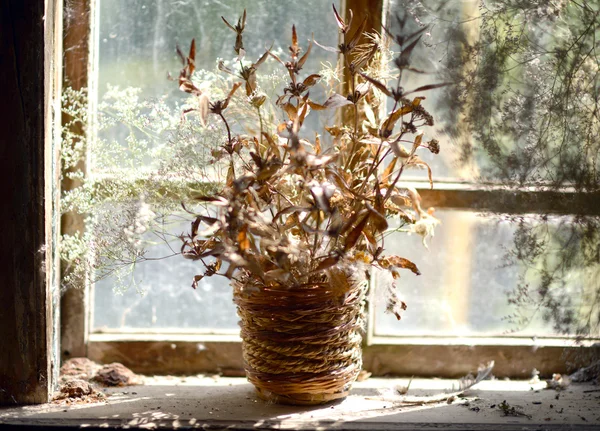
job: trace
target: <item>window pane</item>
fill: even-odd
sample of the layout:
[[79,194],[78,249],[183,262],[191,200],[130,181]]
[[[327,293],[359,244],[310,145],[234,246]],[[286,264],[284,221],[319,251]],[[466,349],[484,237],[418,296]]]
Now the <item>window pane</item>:
[[[385,312],[384,289],[393,279],[380,274],[376,294],[375,334],[404,336],[427,335],[444,336],[492,336],[503,335],[526,336],[544,336],[557,335],[554,327],[557,316],[551,314],[548,305],[532,296],[533,301],[517,305],[509,303],[509,298],[516,298],[511,292],[522,282],[535,289],[542,280],[544,269],[554,273],[567,259],[571,259],[571,268],[561,275],[561,281],[551,286],[558,298],[564,298],[564,308],[556,311],[563,314],[573,312],[575,320],[581,319],[598,304],[594,296],[598,266],[586,266],[577,256],[569,257],[564,255],[565,245],[570,239],[572,224],[569,218],[557,218],[547,225],[539,225],[545,233],[537,239],[544,242],[543,249],[548,258],[536,260],[525,274],[522,262],[510,262],[509,252],[519,252],[513,239],[520,243],[521,253],[531,249],[517,229],[518,224],[498,217],[484,217],[470,212],[446,210],[435,213],[441,221],[433,238],[428,238],[429,251],[424,249],[419,236],[402,232],[388,236],[386,254],[397,254],[415,262],[423,275],[415,276],[406,269],[395,283],[400,297],[408,305],[399,322],[394,315]],[[532,320],[527,324],[514,322],[515,312]],[[530,232],[537,225],[534,221],[525,231]],[[537,290],[531,289],[528,294],[538,294]],[[547,323],[543,317],[551,318]]]
[[[131,280],[120,281],[113,277],[103,279],[94,284],[94,305],[92,331],[117,329],[122,330],[139,328],[157,330],[184,330],[211,331],[236,330],[238,320],[232,300],[232,290],[227,279],[216,276],[202,279],[195,290],[191,286],[194,275],[202,271],[202,265],[198,262],[183,259],[180,255],[164,259],[139,263],[131,276]],[[166,244],[161,244],[152,251],[152,256],[167,256],[173,253]],[[171,231],[182,233],[189,227],[187,223]],[[124,290],[115,287],[123,283],[136,285]],[[174,241],[172,245],[176,250],[181,245]]]
[[[588,143],[597,142],[598,126],[594,114],[598,111],[597,84],[600,68],[598,61],[589,54],[597,44],[598,30],[598,2],[516,2],[501,0],[390,0],[390,26],[394,32],[400,28],[394,14],[406,17],[405,35],[428,26],[411,57],[412,65],[428,74],[422,74],[406,71],[403,76],[404,90],[409,91],[425,83],[448,82],[452,84],[440,89],[423,92],[427,99],[421,104],[431,112],[436,122],[435,137],[440,141],[440,156],[430,158],[435,179],[445,178],[538,183],[545,180],[551,183],[578,182],[580,166],[589,163],[592,171],[598,170],[598,161],[589,162],[585,151],[581,151],[573,142]],[[408,172],[421,178],[423,172]],[[597,154],[598,149],[595,145],[592,153]]]
[[[114,120],[100,131],[100,138],[111,145],[144,150],[127,152],[132,160],[117,160],[115,168],[124,169],[121,175],[126,176],[141,165],[145,166],[156,181],[161,173],[171,179],[180,172],[160,166],[159,157],[150,157],[146,147],[163,145],[173,138],[174,131],[190,135],[196,132],[191,126],[179,126],[181,107],[187,96],[178,89],[177,83],[167,79],[168,72],[177,77],[182,66],[175,50],[177,44],[186,55],[192,38],[196,38],[196,68],[215,73],[218,59],[233,62],[235,34],[221,21],[221,15],[234,25],[245,8],[248,12],[244,41],[247,60],[255,61],[274,43],[272,51],[284,58],[288,55],[292,25],[296,24],[300,47],[306,48],[311,37],[323,45],[337,46],[337,29],[330,3],[317,0],[297,2],[236,0],[219,2],[191,0],[100,0],[98,95],[103,110],[98,116]],[[145,329],[236,330],[238,320],[232,300],[232,290],[224,277],[206,278],[199,283],[196,291],[190,288],[193,276],[201,272],[200,264],[177,257],[137,264],[130,283],[114,278],[105,278],[95,284],[92,330],[139,328]],[[314,46],[300,76],[319,72],[326,64],[335,67],[337,55]],[[91,172],[105,171],[114,162],[110,150],[92,158]],[[259,69],[259,73],[267,77],[276,72],[283,77],[287,74],[280,64],[269,58]],[[173,253],[165,243],[152,249],[150,256],[165,256]],[[188,230],[189,221],[169,231],[173,236]],[[328,119],[315,113],[313,121],[324,123]],[[317,85],[311,91],[311,96],[320,101]],[[128,290],[114,288],[121,284],[133,284]],[[179,251],[181,244],[174,240],[172,248]],[[118,86],[120,91],[111,90],[109,86]],[[282,91],[284,80],[275,91]],[[137,152],[145,156],[136,158]],[[142,118],[142,124],[134,123]]]
[[[463,35],[469,35],[468,43],[474,43],[477,39],[477,35],[481,21],[477,19],[480,0],[456,0],[427,2],[406,0],[390,0],[389,7],[388,26],[393,34],[410,34],[419,30],[425,25],[430,25],[422,36],[420,41],[414,48],[410,57],[410,66],[426,73],[404,71],[402,75],[402,86],[406,92],[422,86],[449,81],[443,76],[448,67],[456,70],[469,65],[463,61],[453,64],[448,64],[449,55],[460,49]],[[473,171],[468,164],[459,163],[458,138],[455,134],[449,133],[447,119],[452,112],[458,112],[458,106],[448,106],[448,99],[445,95],[446,87],[417,93],[407,97],[425,96],[421,104],[432,114],[435,122],[434,127],[425,130],[424,141],[435,137],[440,143],[440,153],[436,155],[426,151],[419,152],[419,156],[431,166],[435,180],[475,180],[477,171]],[[417,179],[427,181],[427,172],[423,170],[409,170],[402,176],[406,179]],[[405,26],[402,30],[396,17],[407,17]],[[391,48],[397,55],[400,51],[399,45],[394,43]],[[463,130],[470,141],[474,138],[466,133],[468,126],[465,121]],[[388,100],[388,112],[393,108],[393,100]],[[394,81],[389,85],[396,85]]]
[[[297,2],[284,2],[277,0],[237,0],[224,2],[189,0],[129,0],[125,2],[118,0],[100,0],[99,66],[99,87],[102,94],[107,84],[144,88],[144,96],[162,96],[167,92],[180,96],[176,83],[167,80],[167,71],[176,77],[182,65],[175,51],[176,44],[187,54],[191,39],[196,38],[196,69],[214,70],[218,59],[230,60],[236,56],[233,49],[235,34],[221,21],[221,15],[234,25],[243,11],[247,9],[247,23],[244,32],[244,48],[247,53],[247,59],[257,60],[273,42],[273,52],[282,52],[287,55],[292,25],[296,24],[300,46],[306,47],[313,33],[316,41],[328,45],[337,45],[337,28],[331,9],[331,3],[317,0]],[[304,67],[306,71],[318,70],[322,62],[336,63],[336,54],[315,48]],[[279,66],[272,60],[264,64],[265,70]]]

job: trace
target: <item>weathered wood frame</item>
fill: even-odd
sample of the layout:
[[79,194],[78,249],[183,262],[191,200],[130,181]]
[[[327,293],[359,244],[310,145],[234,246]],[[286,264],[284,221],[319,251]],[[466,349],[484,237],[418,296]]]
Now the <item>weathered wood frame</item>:
[[[371,333],[364,351],[365,368],[377,375],[410,375],[445,377],[457,377],[475,371],[481,362],[497,359],[495,375],[509,377],[529,377],[533,368],[537,368],[544,375],[569,372],[599,356],[599,349],[576,345],[564,339],[532,339],[513,337],[484,339],[480,338],[445,338],[411,339],[400,337],[377,337]],[[240,340],[236,335],[186,334],[165,333],[153,334],[144,331],[123,333],[90,334],[88,340],[85,314],[86,296],[76,293],[67,301],[63,299],[63,311],[75,315],[63,318],[63,353],[86,352],[91,359],[104,363],[119,361],[137,372],[152,374],[188,374],[220,372],[226,375],[243,375],[243,369]],[[600,207],[595,202],[599,196],[583,196],[569,191],[547,191],[536,189],[511,190],[492,185],[486,186],[438,182],[432,191],[426,183],[411,184],[422,194],[423,206],[450,209],[464,209],[478,211],[521,213],[587,214],[599,215]],[[342,8],[346,17],[349,10],[368,10],[370,14],[367,29],[380,30],[385,21],[383,11],[387,10],[387,0],[344,0]],[[92,0],[76,0],[76,10],[92,11]],[[76,31],[81,37],[91,37],[84,27],[90,23],[89,16],[83,15],[85,24]],[[81,64],[89,51],[84,49],[73,58]],[[89,78],[88,71],[80,70],[75,76]],[[81,47],[80,40],[74,39],[76,44]]]
[[[64,29],[63,86],[78,91],[88,89],[88,118],[92,118],[92,113],[94,86],[94,59],[92,45],[95,41],[92,30],[95,19],[95,0],[71,0],[68,5],[69,10],[64,12]],[[89,286],[83,285],[75,289],[67,289],[61,296],[61,357],[64,360],[74,357],[83,357],[87,355],[87,343],[89,312],[87,303],[89,290]],[[84,230],[84,218],[81,214],[67,213],[61,217],[61,234],[73,234]],[[90,125],[76,124],[71,131],[75,135],[79,135],[84,140],[88,139]],[[79,186],[80,182],[64,177],[61,186],[62,190],[70,190]],[[81,160],[76,169],[85,172],[85,161]],[[62,117],[63,124],[69,123],[70,117],[64,113]],[[62,268],[63,273],[68,269]]]
[[4,227],[0,240],[0,324],[2,340],[0,351],[0,404],[27,404],[48,402],[55,383],[59,364],[55,355],[57,348],[57,303],[58,299],[56,257],[57,163],[57,146],[56,119],[59,112],[60,82],[61,26],[62,0],[4,0],[0,12],[0,76],[3,103],[6,108],[0,117],[2,144],[0,148],[0,195],[3,203],[0,207],[0,225]]

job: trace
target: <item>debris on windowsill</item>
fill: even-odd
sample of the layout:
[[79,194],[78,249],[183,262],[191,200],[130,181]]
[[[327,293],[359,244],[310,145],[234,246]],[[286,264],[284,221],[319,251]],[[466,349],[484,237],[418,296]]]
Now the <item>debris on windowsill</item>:
[[546,389],[552,389],[558,391],[564,390],[571,384],[571,380],[568,376],[564,376],[560,374],[553,374],[552,379],[546,381]]
[[540,373],[535,367],[532,371],[532,377],[529,381],[529,384],[534,385],[536,385],[540,383],[541,381],[539,377]]
[[75,357],[77,358],[72,358],[64,362],[60,369],[60,380],[64,383],[76,379],[88,381],[91,380],[96,373],[101,367],[99,364],[87,358],[81,357]]
[[466,391],[472,388],[481,381],[492,377],[491,373],[494,366],[494,361],[490,361],[487,365],[483,365],[479,367],[477,376],[475,378],[471,373],[459,380],[459,384],[457,389],[453,388],[452,392],[448,392],[426,397],[422,396],[406,396],[410,386],[410,382],[406,387],[402,386],[397,386],[394,391],[401,396],[400,398],[394,397],[394,399],[380,398],[366,398],[369,399],[379,399],[385,401],[389,401],[399,406],[420,406],[430,404],[444,403],[451,404],[458,398],[464,398]]
[[106,396],[95,388],[87,381],[79,379],[73,379],[63,383],[60,387],[60,391],[53,397],[52,402],[55,404],[64,404],[68,405],[77,404],[88,404],[106,401]]
[[598,384],[600,384],[600,359],[587,367],[580,369],[569,376],[572,382],[589,382],[594,381]]
[[406,386],[400,385],[396,386],[395,389],[398,394],[402,395],[406,395],[409,389],[413,379],[411,376],[411,378]]
[[94,376],[92,380],[104,386],[130,386],[143,384],[143,378],[132,371],[120,363],[112,363],[103,366]]
[[143,380],[141,376],[137,375],[120,363],[114,363],[103,366],[86,358],[73,358],[68,360],[61,366],[60,373],[60,389],[53,398],[52,402],[55,404],[64,404],[68,405],[77,404],[88,404],[102,402],[107,402],[107,396],[96,389],[96,384],[104,386],[129,386],[143,384]]
[[130,386],[143,384],[143,377],[135,373],[121,363],[113,363],[105,365],[101,365],[87,358],[78,357],[67,360],[61,367],[60,372],[60,383],[67,383],[74,380],[82,380],[88,382],[94,382],[106,386]]
[[356,381],[358,382],[362,382],[367,380],[372,374],[372,373],[367,371],[363,369],[359,373]]
[[505,399],[503,402],[502,402],[498,405],[498,409],[501,410],[504,416],[527,417],[528,419],[532,419],[532,416],[524,412],[520,407],[516,406],[512,406],[507,403]]

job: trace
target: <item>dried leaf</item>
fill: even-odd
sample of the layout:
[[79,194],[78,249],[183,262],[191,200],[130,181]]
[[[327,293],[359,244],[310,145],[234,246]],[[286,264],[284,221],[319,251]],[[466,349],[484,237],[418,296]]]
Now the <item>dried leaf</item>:
[[364,230],[362,233],[365,237],[367,239],[367,243],[369,248],[369,253],[374,254],[375,253],[378,247],[377,242],[372,234],[369,230]]
[[237,76],[235,72],[226,66],[225,66],[223,61],[221,59],[218,63],[218,69],[229,74]]
[[258,68],[268,57],[270,53],[270,50],[271,48],[268,49],[253,65],[254,68]]
[[414,49],[420,40],[422,36],[421,34],[420,36],[410,43],[407,47],[403,49],[399,56],[396,60],[396,66],[401,69],[405,68],[405,67],[409,66],[410,62],[410,57]]
[[282,215],[293,213],[309,212],[311,209],[310,207],[290,206],[279,211],[273,218],[274,221],[278,220]]
[[351,104],[352,104],[352,102],[340,94],[335,93],[327,99],[323,106],[326,108],[337,108]]
[[313,45],[312,39],[311,42],[310,42],[306,52],[298,61],[297,65],[297,69],[300,70],[303,66],[306,61],[307,60],[312,48],[312,43]]
[[244,225],[237,235],[237,242],[239,246],[240,250],[245,251],[249,249],[250,247],[250,242],[247,233],[248,226]]
[[283,110],[287,113],[288,117],[291,121],[294,121],[297,117],[297,107],[295,106],[291,103],[287,102],[281,106]]
[[[373,110],[371,106],[368,102],[364,102],[364,112],[368,122],[371,125],[376,126],[377,123],[375,115]],[[376,136],[376,131],[375,134]]]
[[228,95],[222,105],[222,110],[226,109],[232,96],[233,96],[236,91],[242,84],[239,82],[238,82],[234,84]]
[[287,123],[280,123],[277,127],[277,134],[282,137],[285,138],[289,139],[293,136],[291,128],[291,124],[286,122]]
[[311,74],[306,78],[304,79],[303,84],[305,87],[309,87],[313,86],[318,82],[321,77],[321,75],[317,74]]
[[315,138],[315,144],[314,148],[316,156],[321,154],[321,141],[319,135],[317,134]]
[[277,156],[279,156],[279,149],[277,145],[274,141],[272,137],[273,136],[271,136],[265,132],[262,132],[262,136],[264,136],[272,152]]
[[384,122],[382,129],[384,131],[383,136],[389,136],[393,130],[396,123],[401,117],[409,113],[410,113],[414,110],[414,106],[410,105],[405,105],[392,112]]
[[355,246],[363,231],[368,221],[370,216],[370,212],[366,211],[362,218],[352,230],[348,234],[346,237],[344,247],[344,251],[348,251]]
[[305,102],[302,106],[302,108],[297,118],[295,119],[293,129],[294,134],[297,134],[304,121],[306,117],[310,111],[310,106],[309,104]]
[[319,272],[332,267],[338,263],[341,257],[340,255],[336,254],[331,256],[327,257],[320,262],[313,272]]
[[235,181],[235,177],[233,167],[231,164],[228,170],[226,181],[226,187],[232,187]]
[[204,126],[206,126],[208,115],[210,111],[209,109],[210,105],[210,101],[207,95],[205,94],[201,94],[198,99],[198,110],[201,123]]
[[287,230],[291,228],[298,227],[300,223],[299,220],[298,213],[294,212],[286,219],[284,226],[284,229]]
[[433,183],[432,172],[431,168],[427,163],[416,156],[412,156],[409,160],[407,164],[407,166],[415,166],[427,169],[428,173],[428,178],[431,190],[432,188],[433,190]]
[[334,137],[338,137],[342,135],[343,133],[343,129],[337,126],[328,127],[326,126],[325,128],[328,133],[332,136]]
[[182,63],[182,65],[186,66],[186,57],[181,50],[179,46],[180,45],[176,45],[176,52]]
[[192,285],[193,289],[197,289],[198,285],[198,282],[204,278],[204,275],[195,275],[193,279],[193,281]]
[[197,235],[200,223],[201,223],[201,219],[199,217],[195,217],[197,218],[192,222],[191,231],[191,238],[194,239]]
[[307,102],[311,108],[312,109],[318,111],[327,109],[327,107],[325,106],[314,102],[309,99],[308,98]]
[[237,33],[237,32],[236,28],[229,23],[222,15],[221,17],[223,21],[227,26],[228,27],[233,31]]
[[391,142],[390,141],[389,145],[393,152],[396,157],[399,158],[406,159],[410,157],[410,153],[401,145],[400,145],[398,141],[395,140]]
[[408,92],[404,93],[404,95],[412,94],[413,93],[435,89],[443,87],[454,84],[450,82],[443,82],[445,83],[432,84],[419,87],[412,90]]
[[360,72],[360,75],[389,97],[392,97],[392,94],[390,90],[381,82],[375,79],[370,77],[364,73]]
[[333,9],[335,18],[338,26],[343,34],[344,33],[348,30],[344,21],[341,17],[336,9],[335,4],[332,4]]
[[287,283],[289,279],[291,274],[288,270],[279,268],[280,269],[275,269],[265,272],[263,277],[266,282],[270,282],[274,281],[278,282],[282,284]]
[[195,200],[202,202],[208,202],[212,205],[217,206],[225,206],[229,205],[229,201],[226,199],[220,196],[209,196],[197,194],[193,192],[192,191],[191,197]]
[[414,154],[421,144],[423,136],[423,134],[421,134],[416,136],[413,144],[412,153]]
[[292,27],[292,45],[290,48],[291,53],[292,51],[292,55],[297,55],[298,51],[298,39],[296,29],[294,24]]
[[395,255],[391,255],[393,256],[388,256],[384,257],[379,260],[383,268],[388,269],[392,267],[402,268],[404,269],[408,269],[412,272],[417,275],[421,275],[421,274],[417,267],[414,263],[409,260],[402,257]]
[[247,12],[245,8],[244,9],[241,19],[241,23],[239,22],[240,26],[239,24],[240,30],[242,30],[243,31],[245,27],[246,22]]
[[374,208],[368,203],[364,203],[369,211],[370,211],[371,223],[375,229],[377,233],[380,233],[386,231],[388,227],[388,223],[386,217],[381,213]]
[[393,158],[383,172],[381,177],[381,181],[382,185],[387,187],[390,183],[392,174],[394,170],[396,164],[397,158]]
[[277,55],[272,53],[273,52],[268,51],[269,55],[271,56],[280,63],[284,66],[285,66],[285,62],[282,61]]
[[345,40],[346,45],[349,49],[351,51],[357,44],[359,40],[365,29],[368,18],[366,15],[362,22],[359,26],[355,31],[352,36],[347,39],[349,40]]
[[316,45],[325,50],[329,52],[339,53],[337,52],[339,52],[338,48],[327,46],[321,44],[314,40],[315,45]]

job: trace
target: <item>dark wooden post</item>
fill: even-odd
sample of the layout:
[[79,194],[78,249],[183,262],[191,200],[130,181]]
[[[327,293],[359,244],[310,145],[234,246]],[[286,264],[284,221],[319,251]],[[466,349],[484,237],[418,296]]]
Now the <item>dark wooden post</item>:
[[58,364],[53,358],[55,343],[53,303],[56,299],[54,262],[56,254],[53,238],[55,234],[52,223],[55,206],[55,179],[56,153],[52,142],[56,137],[53,126],[56,115],[57,70],[56,57],[61,42],[55,38],[60,30],[56,14],[60,15],[59,0],[3,0],[0,9],[0,81],[2,88],[0,123],[0,384],[0,404],[44,403],[48,401]]

